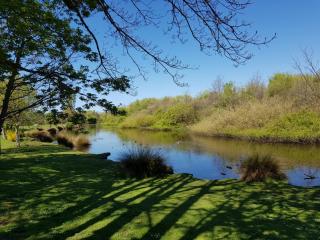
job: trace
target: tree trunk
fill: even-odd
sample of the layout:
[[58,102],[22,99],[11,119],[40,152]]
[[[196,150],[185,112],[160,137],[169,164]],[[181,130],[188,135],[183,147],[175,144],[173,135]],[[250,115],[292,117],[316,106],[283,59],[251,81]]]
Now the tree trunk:
[[0,114],[0,132],[2,132],[3,127],[5,119],[7,116],[9,105],[10,100],[14,87],[15,79],[17,75],[17,71],[15,70],[10,77],[6,86],[4,97],[2,103],[2,108]]
[[19,126],[18,124],[15,128],[16,132],[15,130],[16,136],[16,143],[17,147],[20,147],[21,143],[20,145],[20,135]]
[[1,132],[1,134],[3,138],[3,139],[7,139],[6,130],[4,127]]

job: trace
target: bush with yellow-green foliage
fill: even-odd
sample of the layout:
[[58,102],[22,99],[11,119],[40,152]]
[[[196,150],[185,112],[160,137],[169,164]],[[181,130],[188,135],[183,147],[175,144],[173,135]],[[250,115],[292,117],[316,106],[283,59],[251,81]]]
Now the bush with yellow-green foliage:
[[287,99],[299,107],[300,106],[315,107],[319,106],[320,96],[320,79],[314,76],[310,75],[303,75],[281,74],[275,74],[271,79],[270,77],[269,83],[267,88],[268,96],[273,97],[279,97],[283,99]]
[[100,116],[100,120],[103,125],[110,126],[119,126],[126,118],[125,116],[121,115],[114,115],[110,113],[106,113]]
[[146,114],[146,113],[141,112],[134,115],[128,116],[120,125],[121,127],[126,128],[147,128],[153,126],[156,121],[156,120],[155,116]]
[[155,115],[155,116],[157,120],[155,124],[154,125],[155,128],[164,129],[168,129],[178,127],[185,127],[196,122],[197,120],[197,115],[196,110],[191,104],[185,103],[179,103],[169,107],[166,109],[159,110]]
[[16,140],[16,135],[15,131],[11,130],[7,130],[6,133],[6,137],[8,141],[15,142]]
[[304,143],[305,142],[320,142],[320,114],[315,112],[306,111],[302,111],[288,114],[278,119],[273,120],[266,126],[264,131],[266,136],[285,140],[287,141]]
[[294,85],[300,79],[298,75],[294,75],[281,73],[277,73],[279,74],[276,74],[269,80],[268,89],[267,89],[269,96],[284,96],[288,95],[289,91]]
[[158,99],[152,98],[144,98],[146,99],[138,100],[136,101],[131,104],[125,109],[128,114],[136,113],[137,112],[148,109],[151,106],[155,103],[159,101]]
[[169,129],[185,127],[196,122],[197,120],[197,115],[196,110],[191,104],[180,102],[175,104],[164,107],[160,104],[156,107],[152,110],[149,109],[150,113],[146,110],[133,114],[129,115],[120,125],[121,127],[126,128],[141,128],[164,129]]

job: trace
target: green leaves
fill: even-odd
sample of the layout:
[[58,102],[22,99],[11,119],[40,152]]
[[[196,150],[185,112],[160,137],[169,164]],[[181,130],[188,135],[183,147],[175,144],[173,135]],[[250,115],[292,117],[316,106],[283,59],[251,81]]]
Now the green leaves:
[[[1,3],[0,13],[1,17],[0,32],[0,75],[2,79],[8,79],[14,75],[19,75],[20,82],[14,81],[13,89],[19,85],[33,90],[35,94],[35,101],[30,103],[30,107],[64,106],[75,93],[80,95],[85,107],[91,107],[95,105],[100,105],[108,111],[116,112],[116,107],[104,98],[112,91],[126,92],[130,85],[129,79],[124,76],[116,76],[103,70],[97,52],[91,48],[92,36],[85,33],[85,29],[76,19],[73,13],[61,1],[51,1],[29,0],[25,1],[14,0]],[[89,16],[91,11],[95,8],[96,1],[87,1],[87,7],[82,9],[82,14]],[[3,111],[1,118],[6,118],[7,113]],[[10,102],[12,95],[8,96]]]

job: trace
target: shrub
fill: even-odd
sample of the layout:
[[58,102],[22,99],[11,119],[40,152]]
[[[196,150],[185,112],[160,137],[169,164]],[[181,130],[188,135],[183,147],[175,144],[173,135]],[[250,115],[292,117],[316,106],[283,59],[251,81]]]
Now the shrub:
[[161,154],[149,148],[145,147],[136,147],[138,148],[133,148],[122,154],[120,158],[121,165],[124,170],[129,176],[138,178],[153,177],[160,177],[169,174],[173,174],[173,169],[166,165],[165,161]]
[[195,123],[197,120],[197,114],[195,110],[191,104],[185,103],[178,103],[169,107],[165,110],[158,111],[156,114],[156,118],[159,119],[155,125],[156,127],[161,128],[182,127],[191,124]]
[[74,112],[73,114],[68,117],[68,122],[70,122],[74,124],[75,125],[81,125],[86,123],[86,116],[81,112]]
[[68,130],[72,130],[74,128],[74,124],[71,122],[67,122],[65,126],[66,129]]
[[127,108],[128,113],[130,114],[138,112],[142,110],[144,110],[151,106],[151,105],[155,103],[160,100],[153,98],[144,98],[146,99],[138,100],[130,104]]
[[293,113],[286,115],[281,118],[271,121],[266,127],[269,135],[273,136],[285,138],[289,138],[293,141],[294,140],[303,142],[306,138],[310,140],[314,138],[319,138],[320,134],[320,115],[317,113],[305,111]]
[[144,128],[152,126],[155,122],[156,120],[154,116],[145,114],[146,113],[138,113],[135,115],[133,115],[126,118],[120,125],[121,127],[126,128]]
[[97,118],[93,117],[91,117],[87,119],[88,124],[97,124]]
[[220,96],[219,99],[219,105],[223,107],[233,107],[236,105],[237,101],[237,93],[236,88],[233,82],[227,82],[229,83],[225,83],[223,87],[223,91]]
[[248,158],[244,161],[242,163],[240,167],[241,178],[243,181],[250,182],[259,182],[264,181],[269,178],[277,180],[281,180],[286,178],[285,174],[281,172],[279,165],[271,156],[263,156],[255,155]]
[[110,113],[105,113],[107,114],[103,114],[100,119],[101,119],[101,123],[102,123],[109,126],[117,126],[121,124],[126,117],[127,116],[121,115],[114,115]]
[[57,141],[59,145],[63,145],[67,147],[72,148],[74,147],[73,141],[71,136],[66,134],[60,133],[57,136]]
[[[284,101],[280,102],[280,100],[276,98],[266,99],[262,101],[253,101],[240,105],[235,109],[218,109],[211,114],[212,115],[203,119],[198,123],[192,126],[191,129],[196,132],[208,135],[217,135],[229,134],[233,135],[242,134],[243,130],[250,129],[260,129],[266,126],[272,119],[276,119],[287,113],[291,111],[292,104]],[[246,132],[243,133],[246,135]]]
[[61,121],[65,116],[66,115],[62,112],[57,111],[59,110],[53,109],[52,108],[51,112],[47,113],[45,116],[47,123],[55,125],[59,124]]
[[14,142],[16,141],[16,133],[14,131],[10,130],[9,130],[7,131],[6,132],[6,136],[7,140]]
[[269,96],[273,96],[277,95],[282,96],[287,96],[293,86],[296,81],[299,81],[299,76],[295,75],[279,73],[277,73],[269,80],[268,91]]
[[48,132],[41,130],[43,131],[29,131],[24,134],[29,137],[37,140],[43,142],[53,142],[53,138],[50,136]]
[[54,137],[54,135],[55,137],[57,133],[57,129],[55,128],[50,128],[47,130],[50,135]]

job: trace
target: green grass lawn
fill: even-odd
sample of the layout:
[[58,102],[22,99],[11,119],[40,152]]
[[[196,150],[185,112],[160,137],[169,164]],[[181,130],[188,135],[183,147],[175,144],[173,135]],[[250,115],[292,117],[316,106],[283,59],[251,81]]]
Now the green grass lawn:
[[148,240],[159,239],[320,239],[320,188],[307,189],[290,186],[283,182],[273,182],[249,185],[236,180],[214,181],[197,180],[188,175],[174,175],[161,179],[148,178],[143,180],[125,179],[119,173],[118,165],[110,161],[99,160],[95,156],[71,151],[55,145],[28,142],[21,149],[15,150],[11,144],[2,144],[5,149],[1,155],[0,166],[0,239],[144,239]]

